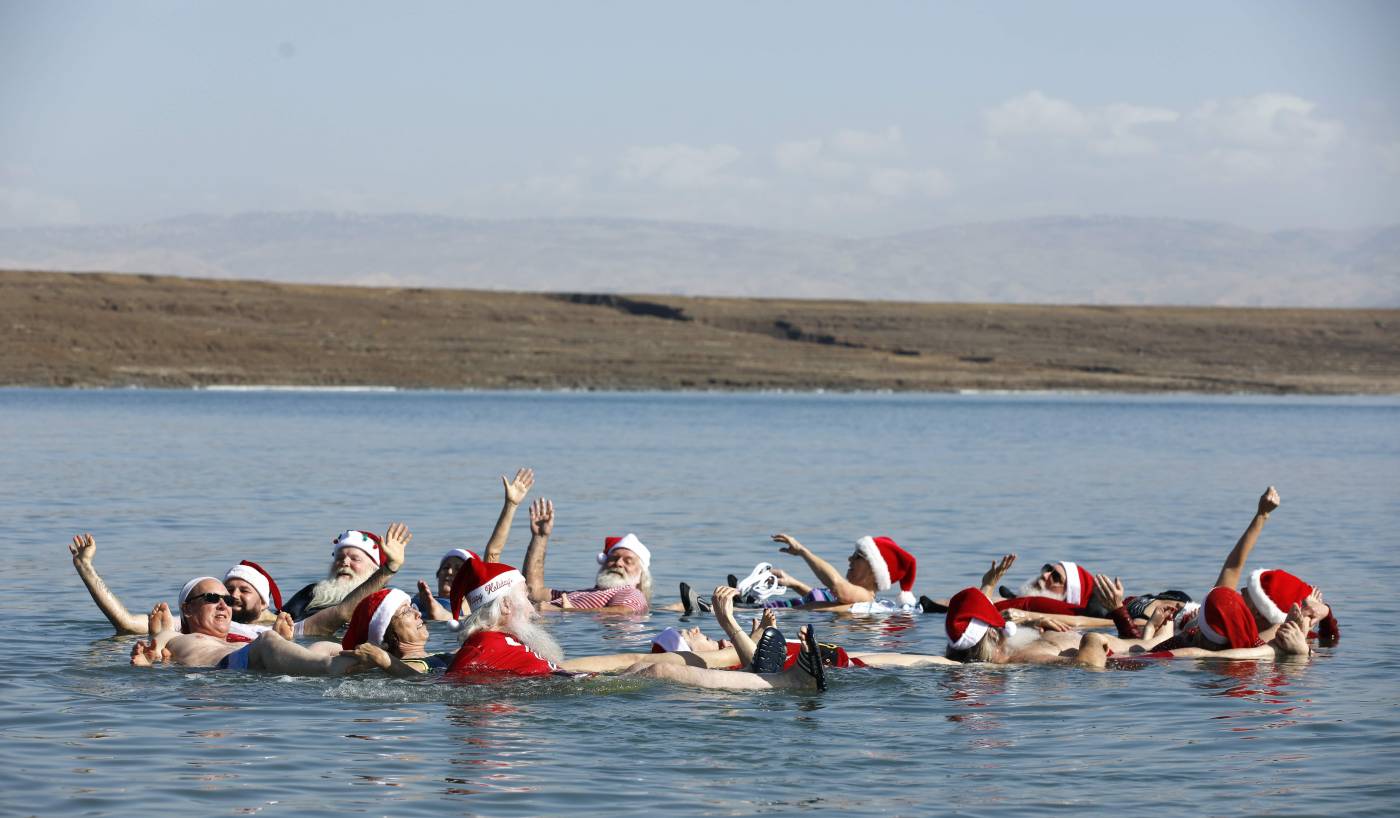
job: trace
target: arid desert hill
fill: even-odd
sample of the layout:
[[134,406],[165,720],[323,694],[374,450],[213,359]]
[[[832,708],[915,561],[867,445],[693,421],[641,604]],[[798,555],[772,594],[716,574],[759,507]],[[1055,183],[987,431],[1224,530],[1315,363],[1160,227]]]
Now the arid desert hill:
[[384,385],[408,388],[982,390],[1076,390],[1361,394],[1400,392],[1400,310],[1286,309],[939,304],[880,301],[786,300],[322,286],[139,275],[0,271],[0,385],[184,387],[216,385]]

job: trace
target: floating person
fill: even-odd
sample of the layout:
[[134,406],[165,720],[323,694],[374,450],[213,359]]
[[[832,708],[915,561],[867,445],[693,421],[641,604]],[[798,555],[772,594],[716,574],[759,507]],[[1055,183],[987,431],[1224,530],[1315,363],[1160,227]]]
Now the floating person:
[[[336,645],[333,650],[315,650],[296,644],[274,630],[267,631],[252,640],[230,633],[232,597],[221,581],[213,577],[196,577],[183,587],[178,600],[180,628],[176,629],[175,620],[165,602],[158,603],[149,614],[148,630],[152,633],[150,641],[140,641],[133,648],[129,662],[135,666],[150,666],[167,661],[184,666],[239,670],[257,670],[300,675],[342,675],[353,672],[364,666],[359,657],[341,652]],[[291,618],[282,614],[278,627],[289,631]]]
[[605,538],[603,551],[597,555],[598,568],[594,587],[572,591],[564,591],[547,587],[544,578],[544,564],[555,513],[551,500],[539,499],[530,505],[531,535],[522,572],[528,586],[529,598],[543,610],[554,611],[581,610],[621,613],[645,613],[649,610],[652,586],[650,549],[633,534]]
[[408,677],[447,670],[453,658],[453,653],[429,653],[426,648],[429,637],[428,629],[418,608],[412,604],[409,595],[397,589],[382,589],[367,597],[357,606],[341,644],[342,649],[354,652],[365,661],[379,667],[393,676]]
[[[889,537],[864,536],[857,541],[844,575],[789,534],[772,534],[772,540],[783,544],[781,552],[802,557],[821,585],[814,586],[797,579],[776,568],[771,569],[772,575],[785,587],[800,594],[796,599],[771,598],[758,603],[757,607],[818,609],[859,613],[881,613],[916,609],[917,601],[912,592],[917,572],[917,559]],[[694,594],[687,583],[681,585],[681,610],[688,615],[706,608],[710,603]],[[878,593],[899,587],[896,599],[880,599]]]
[[[224,574],[225,587],[233,599],[231,632],[252,639],[274,626],[282,607],[280,589],[270,573],[257,563],[244,559]],[[395,523],[389,528],[381,547],[385,562],[336,605],[321,609],[312,615],[295,621],[289,637],[330,637],[348,621],[360,599],[385,585],[403,563],[404,550],[412,537],[404,523]],[[119,634],[148,634],[149,617],[138,617],[130,613],[115,594],[111,592],[93,564],[96,547],[95,538],[90,534],[76,535],[69,547],[74,566],[96,604]]]
[[383,565],[382,547],[384,542],[379,535],[364,530],[346,530],[333,539],[332,560],[325,579],[309,584],[298,591],[288,600],[284,609],[295,620],[304,619],[317,611],[336,606],[356,587]]

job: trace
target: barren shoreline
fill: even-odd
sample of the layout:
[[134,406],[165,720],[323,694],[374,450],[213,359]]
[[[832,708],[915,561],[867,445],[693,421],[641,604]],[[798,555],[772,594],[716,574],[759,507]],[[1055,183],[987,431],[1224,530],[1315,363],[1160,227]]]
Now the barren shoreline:
[[134,275],[0,271],[0,385],[76,387],[333,386],[441,389],[1041,391],[1350,394],[1400,394],[1400,310],[1065,306],[705,298],[346,287]]

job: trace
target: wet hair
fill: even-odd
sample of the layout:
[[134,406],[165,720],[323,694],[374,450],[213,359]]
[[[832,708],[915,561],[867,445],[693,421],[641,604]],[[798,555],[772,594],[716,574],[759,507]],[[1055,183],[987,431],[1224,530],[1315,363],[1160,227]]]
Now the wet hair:
[[962,663],[981,663],[990,662],[995,658],[998,646],[993,630],[989,629],[977,644],[967,649],[955,649],[949,646],[945,653],[945,658]]

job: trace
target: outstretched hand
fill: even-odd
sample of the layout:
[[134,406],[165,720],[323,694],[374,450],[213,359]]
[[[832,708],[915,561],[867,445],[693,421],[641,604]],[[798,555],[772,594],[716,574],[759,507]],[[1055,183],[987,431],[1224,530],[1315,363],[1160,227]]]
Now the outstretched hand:
[[506,503],[517,506],[523,502],[534,482],[533,470],[528,468],[521,468],[517,472],[513,480],[509,480],[503,475],[501,479],[503,484]]
[[797,540],[784,532],[770,536],[773,541],[785,544],[779,551],[797,556],[802,556],[808,553],[808,549]]
[[994,589],[999,585],[1006,574],[1013,565],[1017,558],[1016,554],[1009,554],[1002,557],[1000,561],[993,561],[989,569],[984,574],[981,580],[981,587],[984,593],[990,597]]
[[1280,497],[1275,487],[1269,486],[1259,500],[1258,507],[1258,514],[1266,516],[1280,506],[1281,502]]
[[419,608],[424,614],[425,619],[431,621],[451,621],[453,618],[450,613],[437,599],[426,582],[420,579],[417,584],[417,597]]
[[1099,574],[1094,576],[1094,586],[1093,597],[1103,609],[1110,611],[1114,611],[1124,604],[1124,587],[1120,579],[1116,577],[1111,578],[1105,574]]
[[75,535],[69,547],[75,566],[81,563],[90,565],[95,553],[95,540],[91,534]]
[[405,549],[413,537],[403,522],[397,522],[390,525],[383,538],[381,548],[384,555],[384,566],[392,572],[397,572],[402,566],[404,559]]
[[717,620],[722,623],[726,620],[733,618],[733,604],[738,592],[733,588],[726,585],[715,588],[712,599],[713,611]]
[[550,536],[554,522],[554,508],[551,500],[541,498],[532,502],[530,506],[530,523],[532,535],[544,537]]

